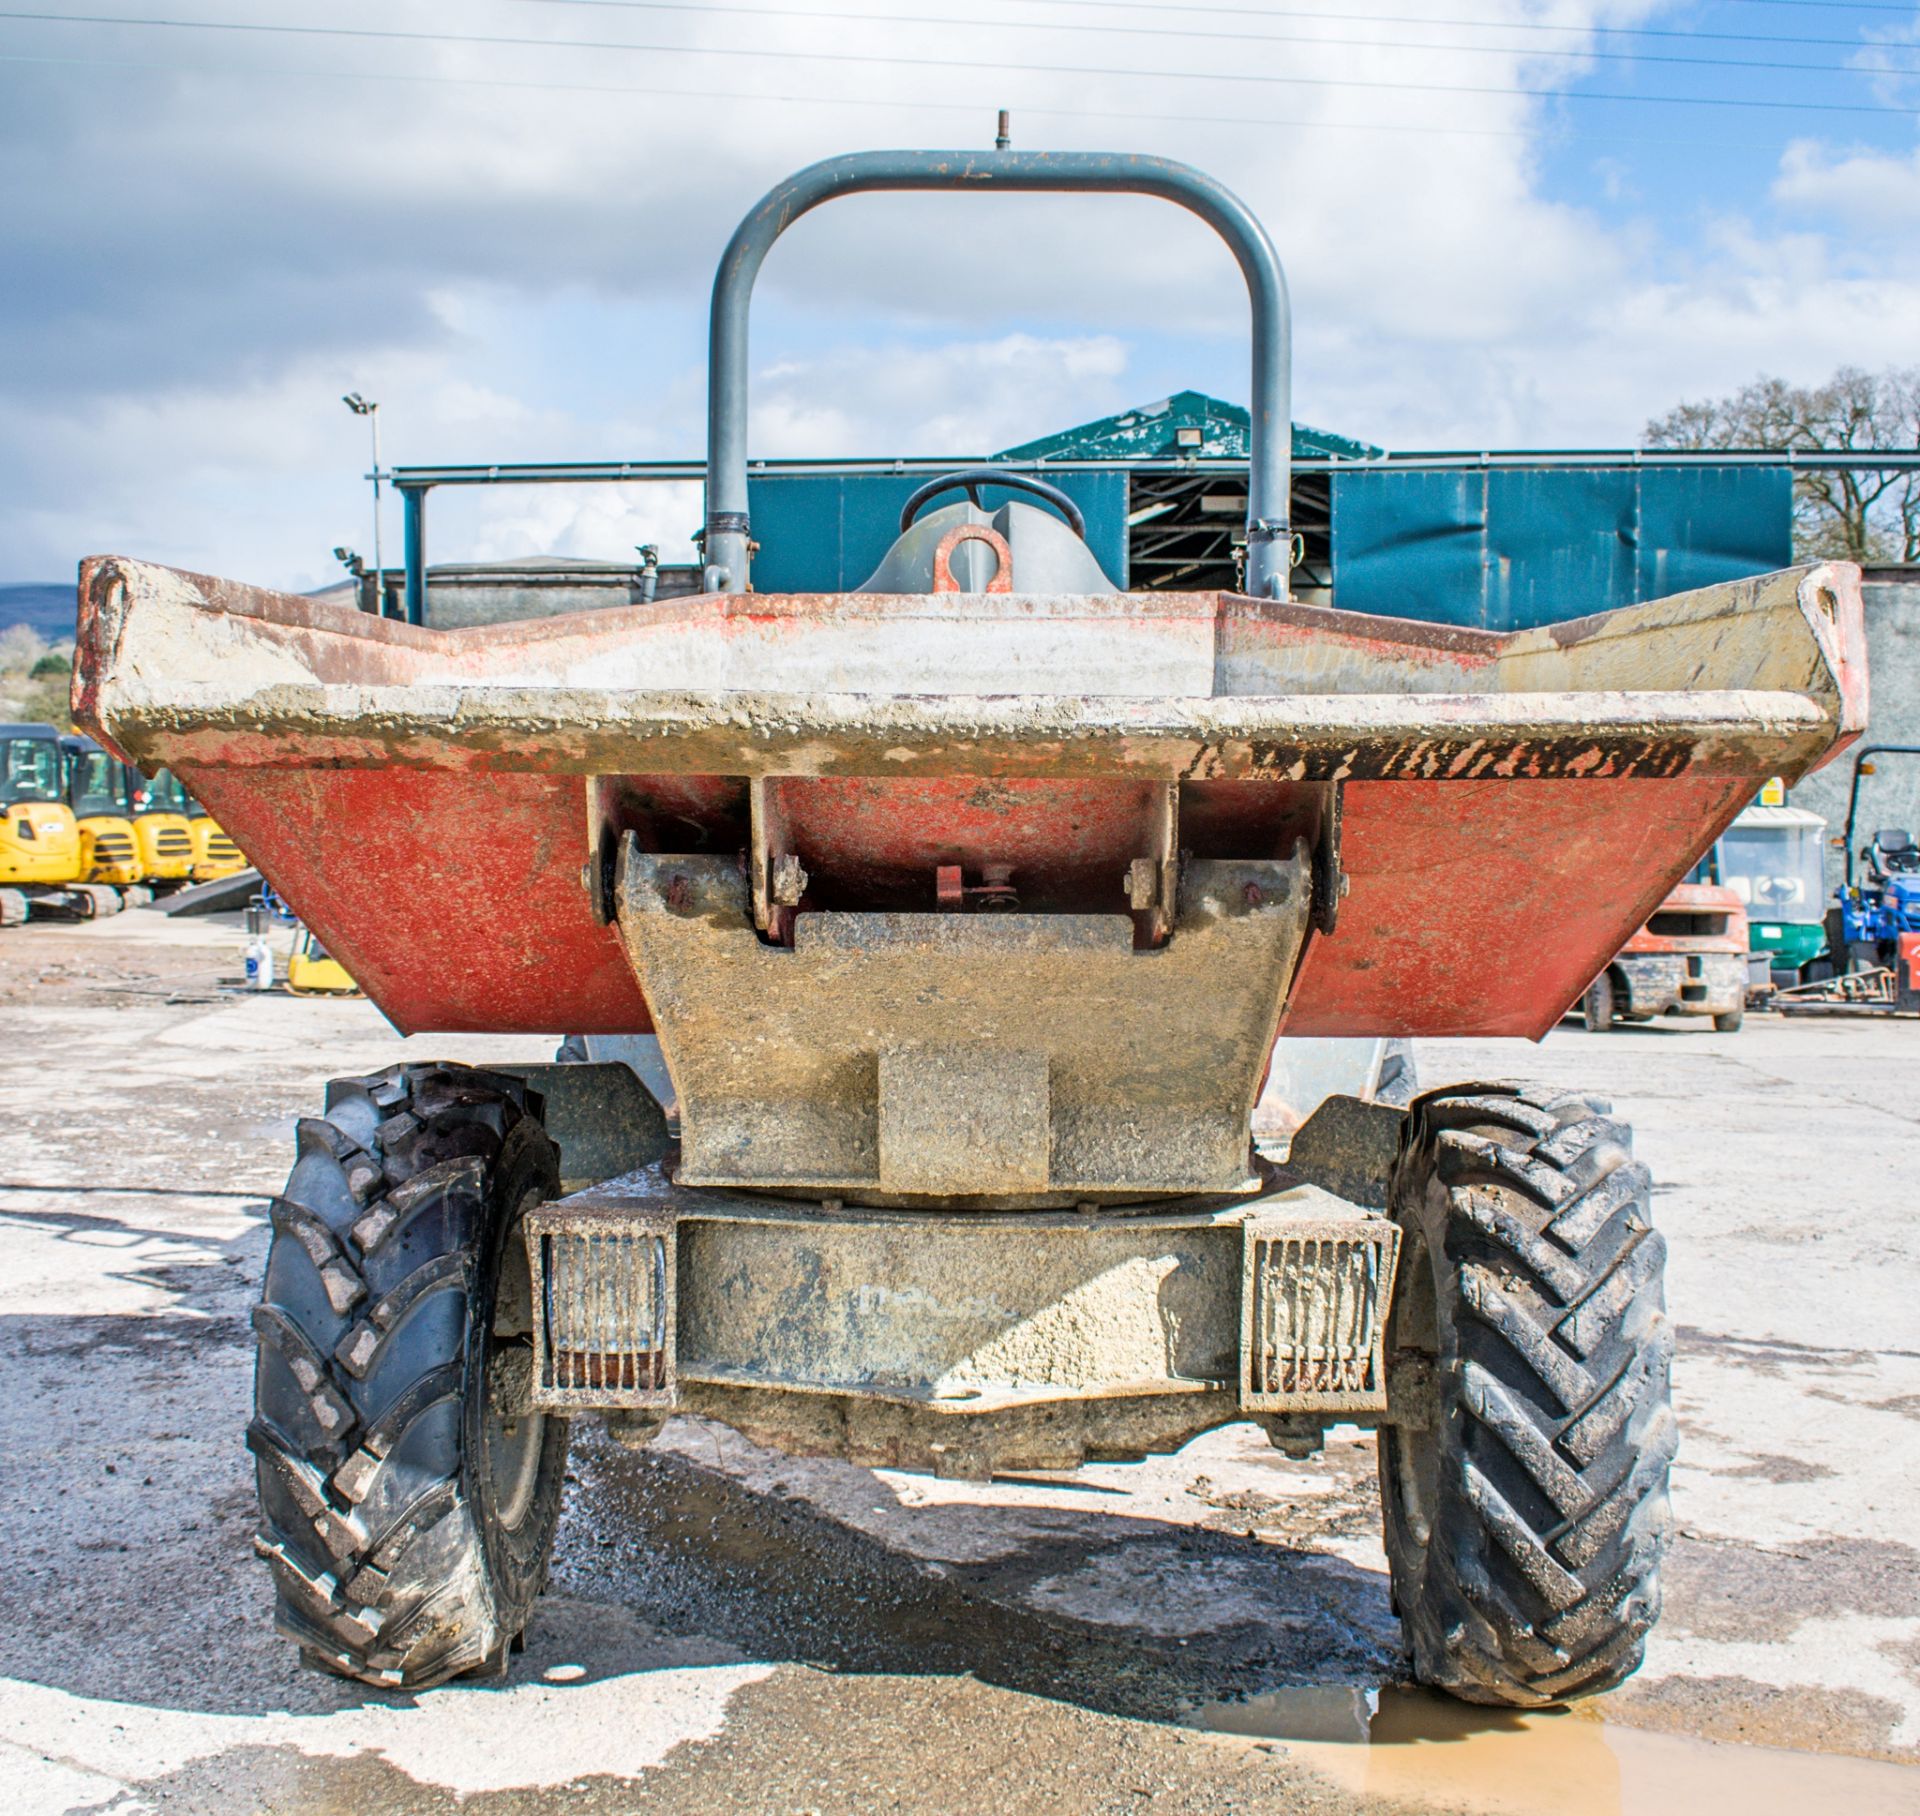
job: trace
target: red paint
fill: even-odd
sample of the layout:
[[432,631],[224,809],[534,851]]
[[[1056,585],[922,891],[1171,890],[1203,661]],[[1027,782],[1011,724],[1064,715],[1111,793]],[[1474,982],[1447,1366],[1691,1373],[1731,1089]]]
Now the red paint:
[[936,595],[968,591],[957,582],[951,570],[951,558],[961,544],[971,541],[983,543],[995,554],[997,565],[984,590],[989,593],[1010,593],[1013,589],[1013,562],[1010,548],[1005,538],[989,526],[976,524],[962,524],[947,532],[936,547],[932,571],[933,591]]
[[935,908],[935,872],[958,864],[971,881],[989,865],[1009,865],[1020,906],[1027,911],[1124,912],[1127,905],[1125,874],[1133,858],[1154,855],[1153,816],[1161,785],[1150,781],[968,777],[933,778],[783,778],[774,784],[788,840],[810,875],[809,905],[824,908]]
[[652,1024],[615,930],[596,925],[579,874],[588,852],[582,778],[521,773],[481,774],[399,768],[325,770],[183,768],[184,781],[401,1032],[648,1032]]
[[[416,680],[557,686],[626,651],[625,674],[644,673],[647,640],[704,624],[730,641],[779,647],[817,637],[825,620],[887,619],[899,602],[850,596],[686,600],[457,632],[429,631],[225,582],[193,579],[200,603],[265,663],[260,672],[364,689],[365,723],[283,730],[174,719],[151,740],[398,1026],[411,1031],[645,1032],[648,1014],[614,931],[596,924],[580,877],[592,826],[608,822],[657,852],[744,851],[748,834],[743,775],[604,776],[588,795],[594,769],[659,763],[602,726],[597,746],[566,724],[510,732],[395,728],[380,721],[381,689]],[[1641,925],[1771,767],[1737,740],[1700,747],[1680,736],[1621,754],[1577,726],[1457,753],[1441,733],[1411,748],[1317,753],[1347,773],[1342,861],[1352,883],[1335,934],[1311,940],[1285,1024],[1288,1034],[1540,1035]],[[1316,823],[1291,745],[1237,742],[1232,760],[1267,779],[1234,780],[1221,744],[1147,762],[1123,729],[1098,753],[1109,774],[780,778],[769,790],[789,848],[810,874],[806,909],[933,908],[936,869],[1008,867],[1023,910],[1125,912],[1127,865],[1154,852],[1158,793],[1175,764],[1184,776],[1178,842],[1200,856],[1278,856]],[[1112,637],[1205,619],[1220,650],[1264,645],[1279,685],[1291,666],[1337,674],[1341,649],[1384,689],[1413,669],[1465,678],[1489,669],[1505,637],[1197,593],[1081,602]],[[126,636],[118,565],[87,564],[74,702],[91,729]],[[1839,680],[1839,738],[1850,739],[1865,718],[1864,648],[1856,583],[1834,567],[1827,601],[1809,614],[1825,669]],[[1047,770],[1084,755],[1055,738],[995,756],[963,736],[939,748],[941,763]],[[1473,709],[1470,697],[1429,696],[1435,726]],[[761,702],[738,727],[743,747],[779,717]],[[831,754],[800,745],[794,766],[826,765]],[[911,751],[860,758],[910,767]],[[170,677],[189,698],[195,677]]]
[[[1751,778],[1685,776],[1673,779],[1349,783],[1342,853],[1352,884],[1335,934],[1312,939],[1285,1024],[1287,1034],[1540,1035],[1643,922],[1754,787]],[[587,853],[582,777],[522,773],[188,768],[186,781],[396,1024],[405,1031],[646,1032],[651,1023],[614,931],[595,925],[578,875]],[[811,873],[829,857],[879,875],[911,876],[930,904],[938,861],[1013,861],[1017,889],[1071,880],[1037,848],[1048,841],[1076,842],[1073,868],[1106,891],[1101,904],[1121,912],[1124,858],[1147,822],[1138,783],[1029,784],[1040,797],[1023,801],[1004,783],[801,783],[795,841]]]
[[1281,1031],[1288,1035],[1542,1036],[1649,915],[1753,792],[1758,779],[1687,774],[1674,778],[1349,782],[1345,793],[1342,862],[1352,881],[1333,936],[1317,935],[1309,945]]

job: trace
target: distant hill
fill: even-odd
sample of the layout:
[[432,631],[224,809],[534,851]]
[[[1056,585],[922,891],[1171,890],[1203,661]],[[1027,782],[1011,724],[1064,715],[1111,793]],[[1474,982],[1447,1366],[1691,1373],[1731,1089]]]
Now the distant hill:
[[72,640],[75,629],[76,589],[72,582],[60,583],[18,583],[0,584],[0,632],[16,624],[28,624],[49,642]]

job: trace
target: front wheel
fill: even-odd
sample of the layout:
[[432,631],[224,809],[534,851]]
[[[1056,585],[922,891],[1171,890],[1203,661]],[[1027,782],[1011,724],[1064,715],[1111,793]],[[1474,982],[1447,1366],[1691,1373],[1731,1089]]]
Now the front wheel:
[[1713,1026],[1717,1032],[1729,1034],[1740,1031],[1743,1025],[1744,1011],[1738,1009],[1713,1015]]
[[514,1077],[450,1065],[409,1065],[328,1086],[326,1117],[299,1124],[298,1156],[283,1197],[276,1199],[263,1299],[257,1310],[256,1414],[247,1437],[256,1458],[261,1523],[256,1546],[273,1571],[279,1628],[318,1667],[385,1687],[422,1689],[469,1671],[502,1669],[543,1585],[561,1500],[567,1442],[566,1422],[531,1410],[532,1292],[520,1222],[529,1208],[558,1193],[558,1156],[542,1125],[540,1096]]
[[1395,1367],[1433,1384],[1424,1408],[1380,1433],[1384,1532],[1394,1594],[1417,1678],[1471,1702],[1530,1707],[1608,1689],[1637,1668],[1659,1607],[1659,1569],[1669,1535],[1668,1472],[1677,1441],[1668,1385],[1673,1336],[1663,1302],[1664,1239],[1650,1225],[1648,1173],[1631,1158],[1629,1132],[1592,1101],[1489,1088],[1432,1093],[1415,1103],[1391,1198],[1404,1243],[1388,1336]]

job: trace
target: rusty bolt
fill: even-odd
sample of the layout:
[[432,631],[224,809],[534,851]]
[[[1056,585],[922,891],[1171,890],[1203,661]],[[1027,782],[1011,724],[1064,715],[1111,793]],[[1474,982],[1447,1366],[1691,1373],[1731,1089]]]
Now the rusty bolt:
[[778,906],[798,907],[808,885],[808,874],[797,857],[790,853],[779,857],[774,866],[772,877],[772,899]]
[[1133,859],[1122,882],[1128,897],[1130,909],[1134,911],[1149,911],[1157,905],[1159,894],[1159,865],[1151,858],[1142,857]]
[[1262,903],[1264,899],[1263,891],[1258,883],[1250,881],[1244,885],[1244,897],[1248,908],[1258,908]]
[[691,906],[692,892],[690,880],[684,873],[676,873],[670,878],[665,894],[667,906],[675,913],[686,913]]

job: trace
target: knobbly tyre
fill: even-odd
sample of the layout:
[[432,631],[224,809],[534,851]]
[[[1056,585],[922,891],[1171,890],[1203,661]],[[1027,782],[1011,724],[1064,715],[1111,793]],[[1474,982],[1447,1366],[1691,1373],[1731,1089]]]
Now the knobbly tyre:
[[[331,1086],[273,1211],[251,1441],[281,1628],[321,1667],[408,1688],[502,1668],[541,1586],[559,1507],[569,1419],[600,1414],[639,1440],[675,1409],[716,1417],[771,1445],[960,1477],[1170,1451],[1210,1427],[1250,1418],[1295,1452],[1337,1420],[1377,1427],[1392,1589],[1417,1677],[1479,1702],[1530,1705],[1604,1689],[1634,1669],[1656,1613],[1674,1435],[1660,1237],[1626,1127],[1592,1098],[1480,1081],[1418,1092],[1408,1105],[1329,1095],[1272,1166],[1248,1139],[1260,1089],[1302,1092],[1329,1039],[1545,1033],[1769,775],[1794,781],[1859,734],[1866,698],[1858,572],[1837,563],[1758,577],[1515,634],[1479,633],[1289,602],[1289,315],[1280,264],[1256,219],[1213,180],[1154,158],[1005,151],[844,156],[780,184],[734,234],[714,287],[704,592],[619,610],[442,632],[110,556],[83,566],[76,713],[113,750],[180,775],[401,1030],[657,1035],[678,1103],[678,1137],[627,1067],[406,1065]],[[826,199],[877,189],[1149,193],[1196,212],[1229,242],[1253,300],[1252,432],[1244,593],[1122,593],[1098,567],[1067,499],[1030,473],[994,470],[998,510],[925,487],[874,577],[844,595],[753,593],[745,447],[748,301],[761,260],[784,227]]]

